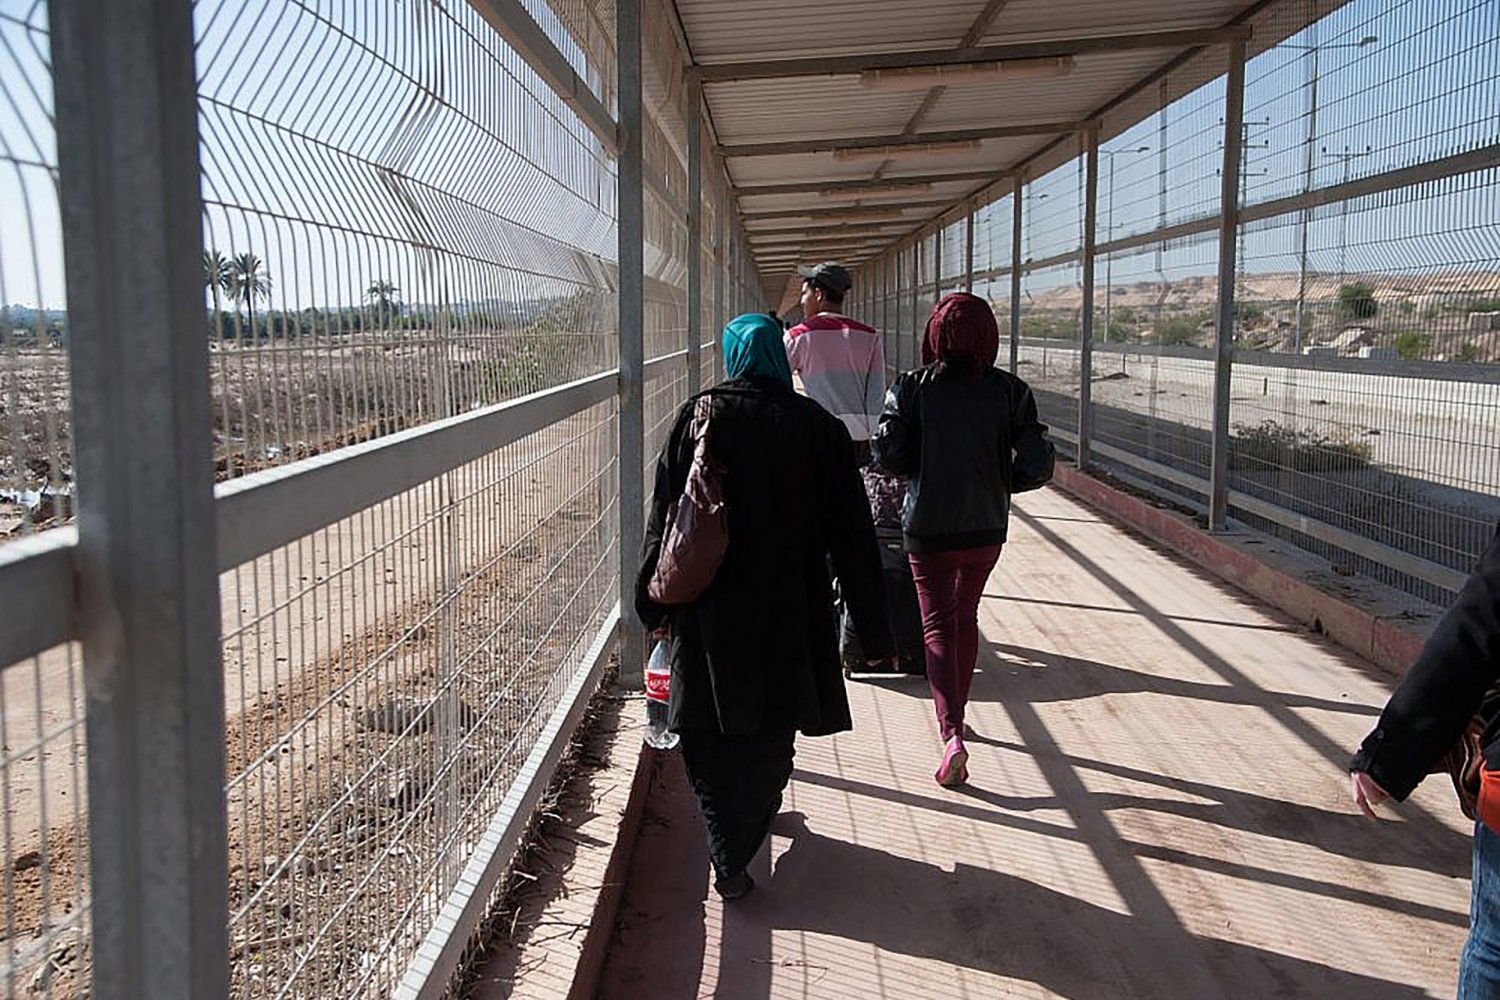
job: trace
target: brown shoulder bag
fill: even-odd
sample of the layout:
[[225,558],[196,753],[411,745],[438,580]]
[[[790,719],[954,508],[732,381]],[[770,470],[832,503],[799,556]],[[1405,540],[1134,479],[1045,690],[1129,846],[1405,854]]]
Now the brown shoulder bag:
[[696,402],[691,430],[695,443],[694,454],[682,495],[673,501],[668,509],[657,565],[648,586],[648,597],[661,605],[679,605],[691,603],[710,585],[724,557],[728,543],[728,524],[723,488],[724,470],[714,461],[711,450],[712,395],[703,395]]

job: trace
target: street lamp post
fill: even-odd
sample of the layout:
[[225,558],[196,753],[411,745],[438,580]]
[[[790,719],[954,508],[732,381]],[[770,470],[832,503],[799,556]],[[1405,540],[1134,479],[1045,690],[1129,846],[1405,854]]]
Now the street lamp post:
[[[1379,42],[1378,36],[1368,35],[1355,42],[1308,45],[1285,44],[1278,47],[1306,53],[1310,56],[1309,93],[1309,108],[1304,146],[1303,183],[1302,193],[1305,200],[1311,191],[1315,162],[1314,153],[1318,104],[1318,86],[1320,75],[1320,52],[1326,49],[1360,49]],[[1296,313],[1295,352],[1301,354],[1307,329],[1306,308],[1309,227],[1311,208],[1304,202],[1299,217],[1299,280]]]
[[[1347,219],[1349,198],[1341,198],[1339,257],[1339,279],[1341,288],[1347,278]],[[1324,156],[1343,161],[1342,184],[1347,185],[1350,174],[1350,165],[1353,160],[1372,155],[1373,151],[1367,145],[1363,151],[1353,151],[1347,146],[1340,152],[1331,152],[1325,147],[1322,151]]]
[[[1131,149],[1112,151],[1100,151],[1099,155],[1106,157],[1108,161],[1108,172],[1106,218],[1106,246],[1112,242],[1113,232],[1113,199],[1115,179],[1115,160],[1116,156],[1137,154],[1151,151],[1150,145],[1143,145]],[[1111,250],[1106,256],[1105,299],[1103,341],[1109,342],[1112,318],[1112,262],[1113,254]]]

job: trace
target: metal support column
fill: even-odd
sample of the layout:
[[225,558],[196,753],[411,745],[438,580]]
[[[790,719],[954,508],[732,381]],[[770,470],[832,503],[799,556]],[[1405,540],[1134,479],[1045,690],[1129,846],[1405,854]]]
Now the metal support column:
[[201,269],[202,235],[192,0],[54,0],[49,4],[69,334],[75,462],[80,484],[77,565],[86,713],[93,997],[199,998],[228,995],[228,968],[223,677],[212,468],[210,384]]
[[912,285],[911,289],[912,325],[910,340],[912,347],[912,357],[911,368],[919,367],[921,354],[920,345],[922,332],[924,325],[920,312],[921,274],[921,250],[920,239],[912,245]]
[[1228,43],[1228,65],[1224,123],[1223,160],[1221,170],[1221,216],[1218,279],[1218,303],[1215,342],[1215,372],[1213,406],[1209,525],[1211,531],[1224,531],[1227,515],[1231,381],[1232,371],[1235,278],[1237,270],[1236,254],[1239,225],[1239,191],[1242,147],[1246,45],[1243,39]]
[[714,369],[716,379],[722,378],[723,364],[720,333],[725,323],[724,299],[725,237],[726,227],[724,219],[725,207],[722,181],[716,168],[713,189],[714,194],[713,277],[713,314],[715,327],[713,333],[715,364]]
[[616,0],[617,40],[617,88],[621,144],[617,178],[619,291],[619,518],[619,597],[621,610],[620,683],[629,688],[639,688],[643,681],[646,638],[633,616],[635,571],[644,536],[644,371],[643,132],[640,0]]
[[1082,293],[1079,402],[1077,436],[1077,463],[1079,469],[1086,469],[1090,463],[1093,425],[1093,411],[1091,394],[1094,323],[1095,262],[1097,242],[1098,173],[1099,155],[1099,122],[1093,122],[1085,131],[1085,185],[1084,226],[1082,252]]
[[964,290],[966,292],[972,293],[973,287],[975,219],[976,209],[971,204],[966,215],[965,222]]
[[[880,329],[882,337],[882,346],[890,343],[890,278],[891,262],[889,256],[883,256],[880,260]],[[886,377],[884,372],[881,377]]]
[[701,389],[702,297],[702,199],[702,164],[701,85],[694,75],[688,73],[686,83],[686,110],[688,190],[686,220],[688,230],[687,253],[689,264],[687,287],[688,393],[695,394]]
[[1010,278],[1010,358],[1009,367],[1012,374],[1018,374],[1021,324],[1022,244],[1024,175],[1018,174],[1014,180],[1013,193],[1012,234],[1012,256]]
[[933,237],[934,241],[933,264],[934,264],[933,285],[934,292],[933,297],[934,305],[942,296],[942,267],[944,243],[944,229],[941,227],[934,232]]

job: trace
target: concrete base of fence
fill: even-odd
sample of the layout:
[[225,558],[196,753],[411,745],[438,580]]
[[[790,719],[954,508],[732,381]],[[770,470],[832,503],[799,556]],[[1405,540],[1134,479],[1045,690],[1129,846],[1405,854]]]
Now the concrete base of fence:
[[1417,655],[1442,609],[1369,580],[1339,574],[1329,563],[1277,540],[1243,528],[1212,534],[1200,528],[1193,518],[1127,493],[1072,467],[1059,465],[1053,484],[1113,519],[1133,528],[1253,596],[1277,608],[1394,675],[1402,675]]
[[542,825],[540,840],[550,844],[526,875],[538,879],[516,906],[515,929],[500,927],[510,940],[495,945],[473,977],[467,1000],[590,1000],[596,992],[610,946],[638,836],[642,814],[660,763],[660,755],[642,746],[642,703],[625,699],[599,715],[587,744],[588,765],[571,775],[559,793],[556,823]]

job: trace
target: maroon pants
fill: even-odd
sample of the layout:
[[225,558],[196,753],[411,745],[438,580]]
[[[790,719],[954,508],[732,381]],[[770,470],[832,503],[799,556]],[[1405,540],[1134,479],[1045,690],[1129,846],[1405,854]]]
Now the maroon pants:
[[1002,546],[997,545],[944,552],[908,554],[923,620],[926,666],[943,741],[964,731],[964,716],[977,656],[979,635],[976,611],[986,582],[999,557]]

